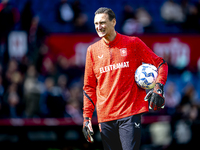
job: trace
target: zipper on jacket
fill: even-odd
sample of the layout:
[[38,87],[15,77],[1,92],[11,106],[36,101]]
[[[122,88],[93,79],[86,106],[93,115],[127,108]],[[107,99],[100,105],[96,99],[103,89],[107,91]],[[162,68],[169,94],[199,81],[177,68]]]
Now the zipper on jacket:
[[109,44],[109,48],[110,60],[110,66],[112,63],[112,57],[111,46]]

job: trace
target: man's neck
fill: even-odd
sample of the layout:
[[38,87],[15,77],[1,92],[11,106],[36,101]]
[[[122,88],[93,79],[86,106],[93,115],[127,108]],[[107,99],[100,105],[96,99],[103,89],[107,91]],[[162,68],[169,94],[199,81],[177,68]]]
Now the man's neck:
[[117,34],[115,30],[112,35],[111,33],[111,35],[107,37],[103,37],[103,40],[107,43],[108,43],[114,40]]

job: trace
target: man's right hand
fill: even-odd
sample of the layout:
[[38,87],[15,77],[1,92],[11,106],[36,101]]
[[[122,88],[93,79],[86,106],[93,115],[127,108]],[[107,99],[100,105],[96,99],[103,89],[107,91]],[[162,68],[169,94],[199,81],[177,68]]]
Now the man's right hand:
[[93,133],[94,134],[91,121],[91,118],[86,117],[85,119],[84,117],[83,127],[82,131],[85,137],[88,142],[93,143],[94,141],[92,137]]

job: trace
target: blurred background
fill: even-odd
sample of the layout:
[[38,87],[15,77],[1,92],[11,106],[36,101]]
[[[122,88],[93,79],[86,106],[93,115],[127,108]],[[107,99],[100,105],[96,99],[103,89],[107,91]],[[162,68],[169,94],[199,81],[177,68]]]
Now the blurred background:
[[116,13],[117,21],[116,30],[120,33],[141,38],[156,54],[162,57],[168,62],[169,68],[169,74],[165,89],[166,106],[162,111],[145,114],[142,119],[142,128],[141,150],[164,150],[175,149],[188,150],[194,147],[198,149],[199,145],[198,142],[200,119],[199,113],[200,107],[200,50],[199,46],[200,40],[200,0],[1,0],[0,7],[0,149],[53,150],[83,150],[87,149],[96,150],[103,150],[95,113],[92,121],[95,134],[94,136],[95,144],[88,144],[82,134],[82,117],[83,93],[82,94],[85,59],[87,47],[99,39],[95,31],[93,21],[95,11],[101,6],[109,7]]

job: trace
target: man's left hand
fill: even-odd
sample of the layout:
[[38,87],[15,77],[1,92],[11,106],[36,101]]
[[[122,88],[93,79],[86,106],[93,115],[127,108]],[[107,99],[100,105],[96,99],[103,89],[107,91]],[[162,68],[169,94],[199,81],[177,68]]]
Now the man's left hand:
[[156,84],[153,90],[149,91],[145,97],[144,100],[147,101],[150,99],[150,104],[149,108],[155,110],[153,111],[160,110],[162,107],[163,109],[165,105],[165,101],[163,88],[163,84],[159,83],[156,83]]

